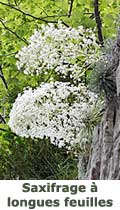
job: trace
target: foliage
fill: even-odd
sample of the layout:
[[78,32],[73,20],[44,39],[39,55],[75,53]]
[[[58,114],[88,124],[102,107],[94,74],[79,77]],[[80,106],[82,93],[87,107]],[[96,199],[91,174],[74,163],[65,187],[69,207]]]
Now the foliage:
[[[86,144],[85,138],[81,137],[81,131],[84,127],[88,127],[87,122],[87,115],[89,116],[92,109],[95,104],[96,96],[88,91],[83,82],[77,87],[65,82],[51,82],[49,83],[45,83],[41,85],[35,90],[29,89],[24,91],[23,95],[19,95],[15,102],[11,111],[9,124],[11,128],[17,135],[34,138],[36,137],[41,139],[50,138],[51,142],[59,147],[67,146],[68,149],[77,143],[81,149],[80,145]],[[80,74],[83,75],[85,66],[86,65],[90,66],[89,60],[91,57],[91,63],[94,62],[94,59],[95,45],[97,49],[97,44],[95,44],[94,35],[84,37],[84,33],[81,31],[82,27],[77,31],[72,28],[68,29],[63,27],[61,23],[58,23],[58,28],[52,24],[48,26],[42,26],[41,32],[37,32],[31,37],[29,45],[18,52],[17,58],[20,60],[16,63],[20,71],[22,67],[25,74],[36,74],[41,76],[41,71],[45,72],[45,76],[49,71],[49,69],[53,70],[64,78],[69,81],[71,79],[75,84],[77,79],[76,75]],[[82,39],[78,40],[79,33],[82,33]],[[92,33],[92,31],[86,30],[87,33]],[[92,131],[95,126],[92,122]],[[84,68],[78,68],[81,64]],[[72,76],[68,79],[68,73]],[[50,75],[50,80],[54,73]],[[82,80],[81,76],[78,80]],[[88,141],[89,143],[89,138],[87,135]],[[88,134],[86,129],[86,135]],[[74,74],[74,70],[76,74]]]
[[114,41],[112,40],[108,40],[105,45],[103,49],[102,50],[101,55],[93,67],[93,70],[89,76],[89,85],[91,90],[100,95],[101,95],[105,94],[106,96],[111,95],[112,95],[112,93],[116,92],[116,87],[114,81],[113,83],[114,79],[112,74],[113,70],[113,67],[111,66],[112,60],[112,51],[111,49],[113,45]]
[[73,179],[77,178],[77,160],[72,153],[67,154],[67,151],[64,149],[59,149],[51,144],[47,141],[38,140],[38,139],[34,140],[34,141],[30,139],[21,138],[12,134],[10,130],[9,130],[5,132],[0,132],[0,150],[1,148],[0,157],[0,179]]
[[[35,29],[39,31],[42,23],[46,24],[49,22],[57,23],[59,19],[64,25],[76,28],[82,25],[86,28],[92,28],[97,33],[96,25],[93,12],[93,0],[74,0],[71,16],[68,17],[70,6],[69,0],[55,0],[57,1],[49,0],[14,0],[2,0],[0,3],[0,61],[2,65],[3,74],[8,86],[8,89],[6,89],[2,80],[0,80],[0,113],[6,122],[9,120],[9,113],[18,94],[27,86],[37,87],[42,82],[50,79],[45,75],[31,77],[22,73],[17,71],[15,56],[22,47],[28,45],[28,39],[33,33]],[[53,149],[54,146],[50,144],[52,149],[47,152],[51,151],[51,155],[48,155],[51,163],[57,171],[53,174],[50,170],[49,163],[44,162],[43,159],[44,150],[46,147],[42,150],[41,149],[41,141],[36,140],[35,145],[33,145],[32,140],[27,140],[17,136],[10,131],[0,118],[0,128],[4,129],[0,133],[0,143],[1,147],[0,156],[0,179],[14,179],[18,178],[23,179],[38,178],[44,179],[48,178],[61,179],[75,179],[77,175],[77,163],[73,156],[65,155],[57,148],[55,153]],[[103,1],[100,1],[100,13],[102,17],[104,39],[108,38],[115,37],[116,33],[116,25],[119,25],[118,18],[120,7],[120,0],[107,0]],[[88,72],[85,68],[87,78],[91,69]],[[43,169],[45,164],[48,169]],[[89,153],[86,149],[85,155]],[[32,150],[32,157],[31,154],[30,147]],[[39,154],[36,159],[37,152]],[[38,150],[42,151],[41,154]],[[54,156],[54,159],[50,156]],[[52,154],[57,154],[56,156]]]

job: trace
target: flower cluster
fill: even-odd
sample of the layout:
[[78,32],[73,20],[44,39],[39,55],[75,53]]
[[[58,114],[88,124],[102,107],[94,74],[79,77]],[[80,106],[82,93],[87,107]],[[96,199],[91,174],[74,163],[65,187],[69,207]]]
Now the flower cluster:
[[69,75],[71,79],[75,80],[80,80],[80,76],[83,70],[91,64],[93,63],[96,56],[96,50],[98,49],[98,45],[96,43],[96,39],[94,34],[91,29],[84,29],[83,26],[79,26],[77,29],[70,27],[66,27],[60,22],[56,25],[51,23],[47,25],[42,25],[39,31],[35,30],[34,34],[30,38],[28,46],[21,49],[16,56],[17,60],[17,66],[18,70],[23,70],[25,74],[29,74],[32,75],[36,74],[38,75],[42,73],[47,75],[51,70],[58,74],[63,76],[64,78]]
[[95,95],[86,89],[84,85],[81,84],[77,87],[67,82],[52,82],[48,83],[42,84],[38,87],[36,89],[28,88],[24,90],[23,94],[19,94],[13,105],[10,115],[9,125],[14,133],[20,136],[25,137],[38,138],[42,139],[45,138],[49,138],[52,143],[60,147],[67,145],[68,147],[76,143],[80,142],[80,133],[81,129],[85,127],[85,120],[87,115],[89,115],[95,105],[96,99]]

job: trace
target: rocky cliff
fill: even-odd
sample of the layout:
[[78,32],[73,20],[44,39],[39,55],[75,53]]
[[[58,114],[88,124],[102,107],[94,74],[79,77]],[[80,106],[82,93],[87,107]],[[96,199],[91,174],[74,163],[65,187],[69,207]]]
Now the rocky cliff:
[[110,77],[109,79],[113,82],[113,86],[116,86],[115,91],[105,97],[105,111],[104,111],[102,119],[100,123],[95,129],[93,135],[93,141],[92,143],[90,156],[88,166],[87,168],[86,179],[99,180],[116,179],[120,179],[120,33],[119,33],[116,41],[113,48],[112,53],[112,58],[110,67],[109,72]]

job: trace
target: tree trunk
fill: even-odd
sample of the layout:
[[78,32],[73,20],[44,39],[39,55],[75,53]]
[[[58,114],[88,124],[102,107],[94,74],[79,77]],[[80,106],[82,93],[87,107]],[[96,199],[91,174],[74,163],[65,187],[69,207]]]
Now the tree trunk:
[[101,121],[99,125],[94,129],[92,146],[91,147],[91,152],[87,169],[86,178],[87,179],[97,180],[120,179],[120,61],[119,63],[120,57],[120,34],[119,34],[116,42],[113,49],[112,56],[111,66],[110,70],[111,72],[111,77],[116,87],[116,92],[110,97],[106,99],[106,107]]

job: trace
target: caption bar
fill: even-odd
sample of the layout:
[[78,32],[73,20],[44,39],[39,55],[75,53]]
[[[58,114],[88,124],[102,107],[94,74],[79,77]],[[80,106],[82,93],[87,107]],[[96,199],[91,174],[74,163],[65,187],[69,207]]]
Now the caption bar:
[[120,202],[119,198],[120,192],[120,181],[90,181],[86,180],[72,181],[63,180],[59,181],[55,180],[54,181],[44,180],[34,180],[18,181],[20,180],[12,181],[7,181],[3,180],[5,181],[0,181],[0,209],[37,209],[44,208],[45,210],[50,209],[75,209],[73,208],[82,209],[99,209],[103,208],[110,209],[120,209]]

